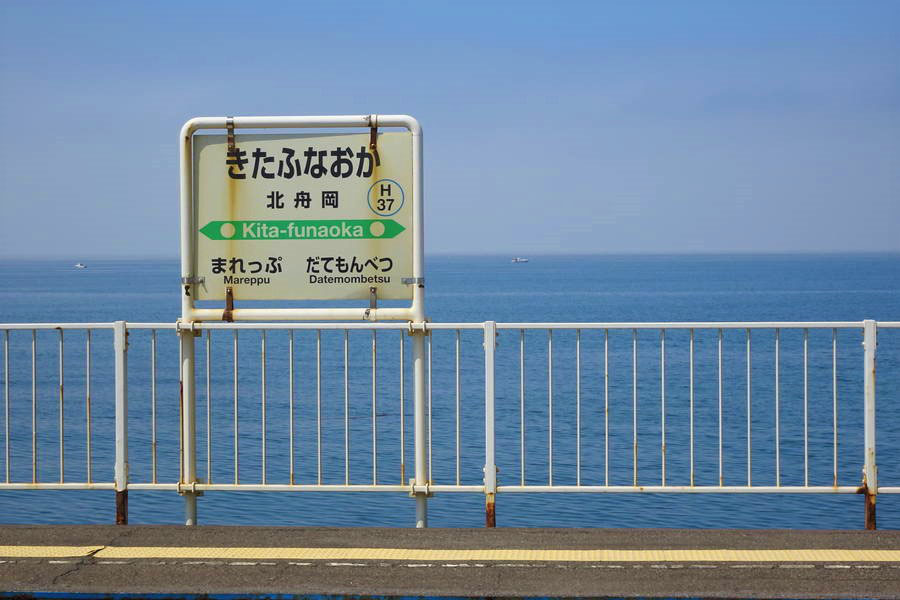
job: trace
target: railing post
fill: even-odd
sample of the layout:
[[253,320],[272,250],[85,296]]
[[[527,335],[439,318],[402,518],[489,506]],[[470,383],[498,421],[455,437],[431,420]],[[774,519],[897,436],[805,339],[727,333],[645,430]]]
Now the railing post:
[[193,487],[196,482],[196,443],[195,410],[195,357],[194,332],[191,323],[180,322],[181,370],[181,395],[182,411],[181,434],[183,447],[181,492],[185,501],[185,525],[192,526],[197,524],[196,500],[197,494]]
[[485,506],[485,527],[496,527],[495,498],[497,486],[497,471],[495,461],[495,419],[494,410],[495,394],[494,377],[496,337],[496,322],[488,321],[484,323],[485,388],[485,451],[484,484],[486,505]]
[[[426,392],[425,371],[425,343],[426,329],[423,321],[421,329],[411,329],[412,339],[413,381],[414,393],[414,446],[415,476],[412,482],[415,486],[426,486],[429,482],[427,468],[426,412],[425,399]],[[427,519],[427,492],[421,491],[415,491],[416,509],[416,515],[415,519],[417,528],[426,528],[428,524]]]
[[122,321],[115,321],[114,327],[115,379],[115,467],[116,525],[126,525],[128,521],[128,425],[127,421],[128,413],[127,382],[127,336],[126,323]]
[[865,461],[863,487],[865,498],[865,518],[866,530],[876,530],[876,498],[878,490],[876,454],[876,367],[877,325],[874,320],[864,320],[864,433],[865,445]]

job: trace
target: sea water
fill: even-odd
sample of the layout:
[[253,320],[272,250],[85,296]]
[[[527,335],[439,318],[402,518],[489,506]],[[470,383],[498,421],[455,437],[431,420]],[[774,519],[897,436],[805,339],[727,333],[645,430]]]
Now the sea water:
[[[578,256],[532,256],[529,263],[512,263],[506,256],[429,256],[427,260],[427,314],[435,322],[847,321],[900,319],[900,254],[830,255]],[[293,333],[293,363],[288,331],[266,333],[266,380],[263,392],[261,333],[240,332],[238,400],[233,395],[233,334],[225,331],[197,339],[198,477],[220,483],[234,482],[234,409],[238,406],[238,462],[240,483],[261,483],[264,439],[267,483],[300,483],[402,484],[413,475],[410,342],[398,331],[378,333],[374,429],[370,332],[349,332],[346,388],[343,331]],[[661,385],[660,331],[598,331],[514,331],[500,331],[497,350],[496,438],[499,485],[547,485],[551,474],[555,485],[633,485],[636,463],[639,486],[662,484],[662,392],[666,394],[666,484],[689,485],[691,472],[689,332],[666,331],[666,386]],[[724,330],[721,405],[718,381],[718,331],[698,329],[695,336],[693,469],[696,485],[738,485],[774,485],[777,464],[781,485],[832,485],[834,466],[834,395],[837,390],[838,474],[841,485],[859,485],[862,465],[862,335],[859,329],[811,330],[808,338],[807,411],[804,419],[803,331],[781,331],[776,441],[774,330],[752,332],[752,383],[749,420],[746,379],[746,330]],[[863,521],[863,499],[858,495],[509,493],[497,497],[497,521],[500,526],[860,528]],[[0,261],[0,322],[174,322],[180,309],[178,260],[92,260],[80,271],[68,261],[6,260]],[[483,332],[460,331],[459,395],[456,384],[456,331],[436,332],[430,337],[431,478],[436,483],[479,485],[484,458]],[[198,499],[199,521],[206,524],[411,526],[415,503],[403,493],[212,492]],[[172,330],[157,331],[156,422],[151,416],[150,331],[133,330],[129,337],[129,461],[131,481],[158,482],[178,481],[178,344]],[[114,517],[114,498],[110,491],[4,491],[0,493],[0,521],[10,523],[110,523]],[[878,351],[878,461],[881,486],[900,483],[900,332],[881,330]],[[37,473],[40,481],[59,481],[58,331],[37,333]],[[91,469],[95,481],[111,481],[114,438],[111,333],[97,330],[91,338]],[[77,482],[86,479],[85,334],[64,332],[64,479]],[[10,332],[10,471],[12,481],[31,481],[31,332]],[[483,494],[439,493],[428,500],[431,526],[481,526],[484,520]],[[184,503],[175,491],[131,491],[129,517],[132,523],[179,523]],[[877,500],[879,527],[900,528],[900,499],[884,493]],[[406,370],[400,397],[401,343]],[[581,356],[580,378],[576,386],[576,343]],[[206,348],[212,358],[207,387]],[[838,344],[836,377],[831,351]],[[288,373],[293,364],[293,405]],[[158,444],[154,455],[151,443],[154,427]],[[519,371],[523,339],[525,370]],[[261,399],[266,396],[265,430]],[[377,460],[372,460],[373,430]]]

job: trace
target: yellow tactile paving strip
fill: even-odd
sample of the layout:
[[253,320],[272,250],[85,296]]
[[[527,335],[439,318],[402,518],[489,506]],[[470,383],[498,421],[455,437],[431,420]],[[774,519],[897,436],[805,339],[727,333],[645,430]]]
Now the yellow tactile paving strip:
[[437,549],[357,548],[225,547],[92,546],[0,546],[0,557],[15,558],[51,558],[92,556],[98,559],[158,559],[291,560],[325,561],[348,560],[438,562],[583,562],[606,563],[633,562],[740,562],[744,563],[817,562],[876,562],[883,563],[900,562],[900,550],[854,549],[643,549],[624,550],[604,549],[580,550],[556,549]]
[[0,556],[8,558],[54,558],[83,557],[104,548],[104,546],[0,546]]

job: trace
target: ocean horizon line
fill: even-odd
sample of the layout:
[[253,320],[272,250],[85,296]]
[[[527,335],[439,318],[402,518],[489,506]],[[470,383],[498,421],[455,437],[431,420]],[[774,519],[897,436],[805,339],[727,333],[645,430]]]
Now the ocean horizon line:
[[[900,256],[900,249],[896,250],[813,250],[783,251],[779,250],[765,251],[749,250],[697,251],[676,251],[672,252],[650,251],[646,252],[636,251],[590,252],[509,252],[501,251],[479,252],[426,252],[426,258],[454,258],[491,257],[508,258],[512,257],[537,258],[591,257],[628,258],[636,257],[657,258],[700,257],[788,257],[857,256]],[[180,261],[179,255],[146,255],[142,254],[128,255],[88,254],[82,255],[21,255],[0,255],[0,263],[19,260],[36,261],[80,261],[87,260],[120,261],[152,260],[157,261]]]

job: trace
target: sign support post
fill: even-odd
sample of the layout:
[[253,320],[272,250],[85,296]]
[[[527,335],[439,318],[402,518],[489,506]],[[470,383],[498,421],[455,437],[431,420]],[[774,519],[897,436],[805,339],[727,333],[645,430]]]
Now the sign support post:
[[185,525],[192,526],[197,524],[196,495],[193,491],[184,488],[196,482],[196,434],[194,421],[195,409],[195,384],[194,339],[192,328],[193,297],[191,293],[195,280],[193,272],[193,251],[192,170],[190,166],[192,161],[192,133],[186,139],[182,137],[180,148],[181,180],[180,195],[181,243],[181,271],[182,275],[181,306],[181,316],[179,323],[180,364],[181,442],[182,449],[180,471],[179,491],[184,499],[185,517]]
[[425,334],[424,321],[422,329],[413,331],[412,353],[414,374],[414,424],[415,430],[414,443],[415,476],[414,483],[416,506],[416,528],[427,528],[427,492],[418,490],[418,486],[427,486],[430,474],[427,470],[427,432],[425,398],[425,363],[426,359],[425,348]]
[[189,326],[179,330],[181,353],[181,413],[182,417],[181,430],[182,443],[181,492],[185,501],[185,526],[197,525],[196,503],[197,494],[192,485],[197,481],[196,472],[195,377],[195,353],[194,332]]

